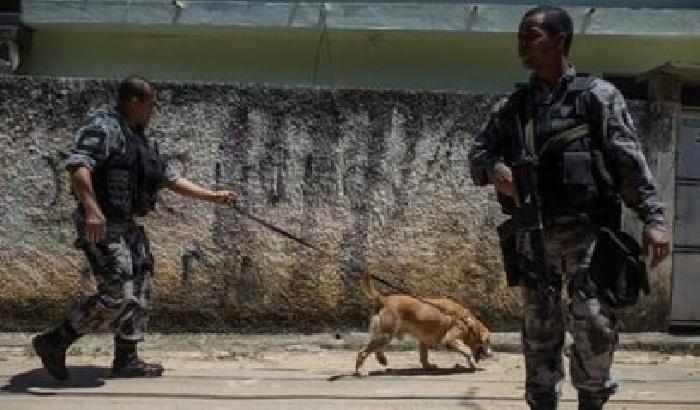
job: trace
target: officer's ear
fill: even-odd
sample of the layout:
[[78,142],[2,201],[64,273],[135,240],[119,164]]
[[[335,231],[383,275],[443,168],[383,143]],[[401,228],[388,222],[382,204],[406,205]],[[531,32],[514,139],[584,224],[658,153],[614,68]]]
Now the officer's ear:
[[137,96],[133,96],[129,98],[129,104],[131,107],[138,108],[143,101],[143,99],[142,99]]
[[138,97],[134,96],[130,96],[130,97],[120,100],[120,106],[125,109],[132,107],[134,104],[138,102]]
[[564,55],[568,55],[568,47],[569,41],[570,43],[569,37],[566,33],[562,32],[560,32],[555,35],[553,39],[557,49],[560,53]]

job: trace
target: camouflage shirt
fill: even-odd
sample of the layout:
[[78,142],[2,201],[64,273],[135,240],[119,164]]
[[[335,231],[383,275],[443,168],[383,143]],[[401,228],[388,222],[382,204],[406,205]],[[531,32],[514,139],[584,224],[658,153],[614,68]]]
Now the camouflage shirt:
[[[611,84],[601,79],[593,78],[589,88],[592,110],[589,120],[597,124],[590,124],[592,129],[601,130],[598,134],[603,138],[602,148],[610,159],[610,165],[618,179],[617,190],[626,205],[636,211],[642,221],[648,226],[664,225],[664,208],[636,134],[636,130],[622,94]],[[469,157],[471,178],[476,185],[483,186],[492,181],[494,169],[497,163],[505,161],[507,141],[517,137],[514,131],[513,107],[515,98],[514,93],[500,101],[495,105],[488,120],[477,137],[470,151]],[[533,76],[526,88],[527,96],[533,104],[542,107],[548,107],[558,98],[562,99],[576,76],[575,68],[569,65],[555,87],[550,91]],[[548,115],[545,108],[544,113],[536,116],[535,121],[546,122]],[[535,144],[541,146],[545,141],[536,141]],[[575,115],[572,109],[571,116]]]
[[[135,131],[128,126],[121,115],[114,110],[100,110],[89,117],[87,124],[78,129],[74,136],[76,144],[69,157],[66,164],[66,169],[71,170],[84,166],[92,170],[102,165],[113,153],[124,153],[126,138],[138,138]],[[163,178],[170,182],[174,182],[181,177],[180,173],[166,163]],[[151,139],[147,139],[149,144],[153,147],[154,143]]]

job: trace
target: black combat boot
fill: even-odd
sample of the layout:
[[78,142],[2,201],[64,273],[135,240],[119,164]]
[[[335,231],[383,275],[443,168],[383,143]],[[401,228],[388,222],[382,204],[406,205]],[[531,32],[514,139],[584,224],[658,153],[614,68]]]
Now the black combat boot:
[[578,397],[579,406],[578,404],[578,410],[603,410],[603,405],[607,402],[608,398],[594,395],[579,390]]
[[558,406],[558,402],[549,401],[547,402],[529,403],[530,409],[533,410],[557,410]]
[[146,363],[138,358],[136,348],[137,342],[123,339],[117,337],[115,340],[115,355],[112,367],[112,377],[122,378],[141,377],[157,377],[161,376],[164,370],[160,364]]
[[66,368],[65,362],[66,350],[71,344],[81,336],[73,328],[67,320],[61,325],[53,330],[39,335],[33,338],[32,343],[34,349],[41,360],[43,366],[56,380],[67,380],[70,376]]
[[529,406],[531,410],[557,410],[558,406],[558,399],[556,396],[549,394],[529,394],[526,398]]

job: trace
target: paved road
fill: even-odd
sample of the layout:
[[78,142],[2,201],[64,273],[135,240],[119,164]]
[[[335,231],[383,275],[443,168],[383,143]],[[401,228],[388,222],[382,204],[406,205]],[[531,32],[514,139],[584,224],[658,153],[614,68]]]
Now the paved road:
[[[523,362],[521,354],[499,353],[492,359],[480,363],[476,371],[453,367],[460,357],[446,352],[432,353],[431,359],[442,368],[428,374],[419,368],[416,351],[388,352],[389,370],[383,368],[370,358],[367,362],[368,375],[360,378],[351,375],[355,352],[347,350],[308,349],[303,346],[289,346],[284,349],[250,351],[202,351],[195,348],[185,351],[147,351],[145,356],[150,360],[163,362],[167,370],[163,378],[142,380],[109,379],[110,356],[106,353],[82,353],[68,358],[73,374],[72,379],[64,383],[53,382],[38,365],[38,359],[30,355],[26,348],[0,350],[0,410],[10,410],[127,409],[131,410],[202,409],[306,409],[526,409],[523,399]],[[621,352],[616,356],[615,373],[623,387],[606,409],[652,410],[700,409],[700,357],[669,355],[651,352]],[[576,409],[575,392],[567,385],[561,409]]]

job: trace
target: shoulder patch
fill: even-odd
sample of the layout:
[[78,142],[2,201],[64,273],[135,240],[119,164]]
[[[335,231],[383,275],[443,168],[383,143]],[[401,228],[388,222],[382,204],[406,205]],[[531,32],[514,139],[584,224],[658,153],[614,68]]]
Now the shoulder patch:
[[98,111],[90,117],[88,126],[83,129],[82,134],[89,130],[95,130],[93,131],[103,133],[103,140],[102,144],[103,152],[108,155],[115,150],[121,152],[123,149],[125,142],[125,137],[122,131],[119,119],[107,111]]
[[78,149],[93,151],[99,152],[104,150],[106,135],[102,129],[94,127],[86,127],[79,132],[76,137],[77,141],[76,140]]
[[591,88],[594,82],[594,77],[581,75],[575,77],[573,81],[571,86],[571,90],[578,91],[585,91]]

